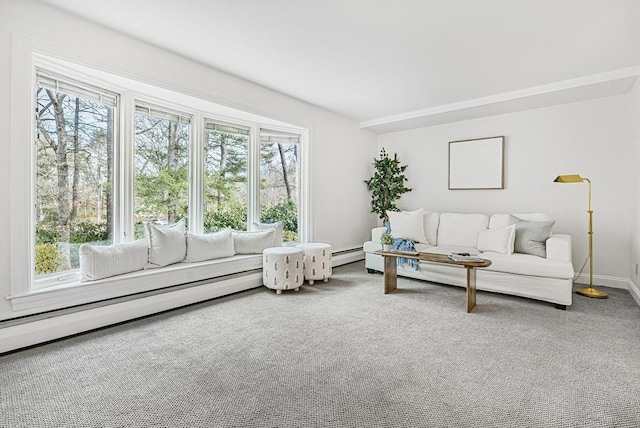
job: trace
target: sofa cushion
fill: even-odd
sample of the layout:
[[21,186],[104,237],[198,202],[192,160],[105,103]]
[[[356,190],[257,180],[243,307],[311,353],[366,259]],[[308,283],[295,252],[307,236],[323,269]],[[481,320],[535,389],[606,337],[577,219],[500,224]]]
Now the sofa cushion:
[[507,254],[511,254],[514,252],[515,232],[515,225],[511,225],[500,229],[483,229],[479,232],[477,248],[480,251],[489,251]]
[[479,231],[488,227],[489,216],[482,214],[443,213],[442,213],[440,217],[437,242],[438,246],[446,245],[447,246],[459,246],[476,248],[478,241]]
[[419,209],[414,211],[387,212],[391,229],[391,234],[396,238],[400,238],[410,240],[417,242],[429,242],[424,229],[424,209]]
[[180,220],[179,222],[164,226],[160,226],[147,222],[145,225],[149,247],[149,260],[146,268],[157,268],[180,262],[184,260],[186,255],[186,249],[185,226],[184,220]]
[[241,231],[232,231],[233,240],[236,254],[257,254],[262,253],[265,248],[274,247],[275,229],[271,228],[264,231],[249,232]]
[[195,262],[233,256],[235,253],[234,243],[231,230],[223,230],[218,232],[207,234],[203,234],[187,233],[186,241],[187,245],[186,262]]
[[550,260],[538,257],[532,255],[515,253],[510,255],[502,254],[494,252],[487,252],[479,254],[482,258],[490,260],[492,263],[489,267],[481,269],[492,271],[521,275],[551,278],[572,279],[574,274],[572,264],[562,261]]
[[545,221],[525,221],[513,215],[511,221],[515,226],[516,233],[514,247],[514,252],[533,255],[546,258],[546,241],[551,235],[555,220]]
[[81,282],[91,281],[131,272],[143,270],[148,262],[148,245],[146,239],[142,239],[131,242],[104,246],[85,244],[81,245],[79,250],[80,264]]

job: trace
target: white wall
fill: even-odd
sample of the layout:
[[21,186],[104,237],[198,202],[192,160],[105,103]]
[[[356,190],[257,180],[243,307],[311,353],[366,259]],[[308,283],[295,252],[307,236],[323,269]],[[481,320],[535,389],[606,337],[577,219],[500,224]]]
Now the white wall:
[[635,173],[632,190],[632,195],[635,195],[635,203],[632,203],[631,210],[631,215],[632,223],[630,229],[631,240],[630,247],[630,268],[629,277],[631,281],[632,293],[640,305],[640,277],[636,269],[640,269],[640,236],[640,78],[636,83],[629,96],[629,123],[630,157],[635,163]]
[[364,159],[375,157],[377,136],[361,129],[356,123],[316,107],[259,86],[83,20],[42,3],[29,1],[11,2],[0,1],[0,70],[1,74],[0,121],[0,197],[3,202],[0,214],[0,251],[0,314],[5,318],[11,307],[4,298],[9,292],[13,269],[21,269],[28,264],[29,253],[24,251],[22,243],[29,235],[28,210],[29,178],[28,147],[33,143],[27,138],[14,138],[29,134],[32,112],[29,108],[32,74],[24,51],[32,50],[105,71],[310,129],[311,227],[309,239],[332,244],[334,252],[361,246],[375,223],[375,216],[363,217],[369,210],[369,198],[362,183],[370,174],[370,167]]
[[[574,269],[578,272],[588,254],[587,225],[587,183],[561,184],[552,182],[557,175],[577,173],[592,180],[594,220],[594,272],[596,284],[626,287],[629,276],[630,229],[633,210],[637,209],[637,193],[629,180],[637,180],[637,156],[632,160],[629,147],[629,94],[540,109],[381,135],[378,144],[392,154],[396,151],[407,168],[408,185],[414,190],[401,198],[399,206],[405,209],[423,208],[440,212],[447,211],[492,213],[545,212],[557,220],[554,232],[572,234]],[[448,190],[448,142],[452,141],[505,135],[505,190]],[[589,280],[587,264],[582,280]]]

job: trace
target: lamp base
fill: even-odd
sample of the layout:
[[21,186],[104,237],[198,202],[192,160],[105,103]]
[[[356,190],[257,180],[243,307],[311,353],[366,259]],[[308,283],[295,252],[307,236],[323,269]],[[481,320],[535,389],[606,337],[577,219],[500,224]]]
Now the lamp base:
[[577,289],[577,293],[584,296],[592,298],[596,298],[603,299],[608,297],[606,293],[602,291],[596,289],[592,287],[587,287],[589,288],[583,288]]

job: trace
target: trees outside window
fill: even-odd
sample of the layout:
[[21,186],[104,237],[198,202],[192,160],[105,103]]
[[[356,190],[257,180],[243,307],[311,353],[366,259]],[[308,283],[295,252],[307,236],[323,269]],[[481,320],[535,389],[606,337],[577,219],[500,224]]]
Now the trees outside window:
[[260,222],[270,223],[282,220],[284,226],[283,241],[297,241],[299,234],[298,228],[299,180],[299,156],[300,135],[263,129],[260,133],[260,171],[261,175],[260,196]]
[[247,210],[248,186],[247,177],[250,128],[241,126],[205,121],[205,149],[204,198],[205,205],[204,222],[204,232],[213,232],[227,228],[238,230],[247,230]]
[[36,91],[36,121],[35,228],[35,275],[59,274],[79,267],[78,248],[82,243],[110,243],[113,239],[113,219],[114,121],[118,97],[112,94],[71,81],[65,81],[44,73],[37,73],[38,85]]
[[188,179],[189,167],[190,118],[185,115],[171,113],[151,107],[137,106],[135,121],[135,204],[134,211],[136,228],[135,238],[144,238],[144,222],[150,221],[161,224],[175,223],[181,219],[187,221],[189,204],[188,197],[189,183]]

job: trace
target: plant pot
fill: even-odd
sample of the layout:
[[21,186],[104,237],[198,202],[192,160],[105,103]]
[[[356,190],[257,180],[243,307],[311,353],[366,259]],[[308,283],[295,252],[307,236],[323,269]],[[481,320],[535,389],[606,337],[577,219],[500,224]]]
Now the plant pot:
[[383,244],[383,250],[386,251],[391,251],[393,247],[392,244]]

